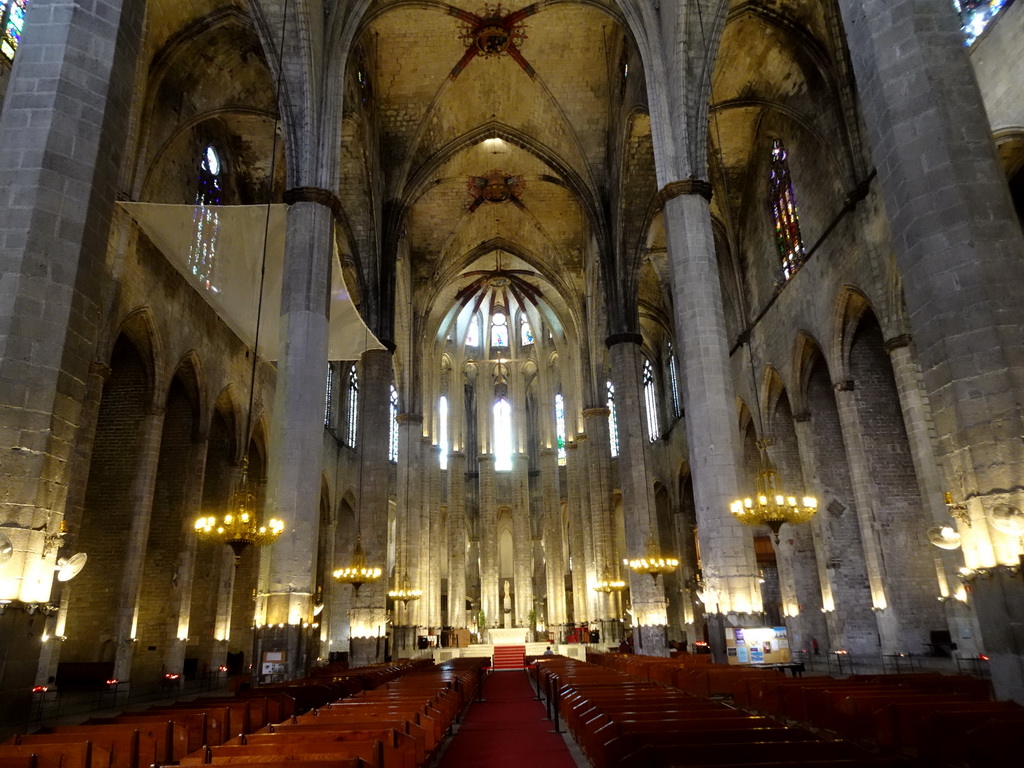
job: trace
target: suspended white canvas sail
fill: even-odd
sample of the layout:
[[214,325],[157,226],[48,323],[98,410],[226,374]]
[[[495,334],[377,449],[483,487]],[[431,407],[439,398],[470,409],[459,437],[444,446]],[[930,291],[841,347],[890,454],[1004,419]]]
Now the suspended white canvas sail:
[[[194,275],[190,262],[196,231],[196,206],[121,202],[121,206],[137,223],[153,243],[249,348],[254,347],[261,265],[266,235],[266,273],[264,281],[258,355],[263,359],[277,361],[279,345],[279,315],[287,205],[273,205],[269,206],[208,206],[207,210],[216,214],[215,261],[209,288]],[[357,360],[364,349],[384,348],[367,329],[353,303],[342,278],[338,255],[335,251],[331,280],[329,360]]]

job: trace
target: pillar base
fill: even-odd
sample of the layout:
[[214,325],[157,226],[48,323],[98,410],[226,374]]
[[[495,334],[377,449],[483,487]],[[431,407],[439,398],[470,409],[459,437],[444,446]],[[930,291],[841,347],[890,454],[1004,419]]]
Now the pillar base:
[[634,649],[636,653],[649,656],[668,657],[667,626],[655,625],[657,626],[643,626],[634,628]]
[[389,654],[389,638],[383,635],[375,638],[351,638],[350,642],[349,663],[350,668],[366,666],[385,662]]
[[256,629],[254,639],[253,668],[252,675],[255,685],[266,684],[307,677],[315,657],[314,630],[297,625],[268,625]]
[[995,696],[1001,700],[1011,700],[1024,703],[1024,579],[1019,568],[1012,570],[1005,566],[998,566],[971,581],[971,602],[977,614],[982,636],[981,643],[984,653],[988,656]]
[[9,604],[0,618],[0,647],[4,647],[4,663],[0,677],[0,740],[5,739],[17,726],[27,724],[33,711],[32,692],[39,660],[42,635],[46,618],[40,611],[29,615],[20,604]]

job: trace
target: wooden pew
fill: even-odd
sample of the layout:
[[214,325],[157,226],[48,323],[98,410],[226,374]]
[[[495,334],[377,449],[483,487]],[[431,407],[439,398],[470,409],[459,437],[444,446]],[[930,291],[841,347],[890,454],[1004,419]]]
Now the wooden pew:
[[384,768],[383,742],[377,739],[362,741],[330,742],[311,740],[300,743],[220,746],[210,747],[181,761],[180,765],[198,765],[202,764],[227,765],[241,762],[290,764],[295,760],[322,761],[358,757],[370,768]]
[[15,736],[15,744],[29,746],[45,744],[72,744],[88,742],[107,750],[111,756],[110,768],[146,768],[157,760],[156,742],[154,738],[148,735],[144,737],[138,729],[105,729],[97,733],[98,728],[85,733],[40,733]]
[[[151,721],[125,724],[58,726],[47,727],[47,732],[55,734],[73,734],[87,737],[92,734],[96,734],[101,744],[105,733],[129,732],[138,731],[140,735],[140,761],[144,766],[153,763],[168,763],[175,762],[188,753],[188,733],[186,728],[171,721],[155,719]],[[143,746],[151,741],[156,754],[150,759],[148,751],[143,751]]]
[[13,765],[16,761],[22,763],[27,759],[31,762],[34,756],[36,768],[111,768],[111,752],[86,741],[66,744],[0,745],[0,766],[7,768],[9,759]]
[[408,737],[413,744],[415,765],[423,766],[431,755],[432,750],[427,748],[428,739],[425,729],[418,725],[407,720],[378,720],[366,721],[352,720],[333,723],[310,723],[304,722],[280,724],[272,727],[272,733],[288,734],[293,733],[307,735],[311,738],[314,734],[331,732],[348,729],[357,730],[369,730],[375,728],[390,729]]

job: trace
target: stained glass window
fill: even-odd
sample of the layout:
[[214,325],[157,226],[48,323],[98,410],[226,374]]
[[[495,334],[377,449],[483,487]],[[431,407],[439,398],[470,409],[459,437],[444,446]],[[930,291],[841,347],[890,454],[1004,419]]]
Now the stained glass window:
[[521,318],[520,327],[520,342],[522,346],[528,346],[534,344],[534,337],[532,329],[525,315]]
[[358,421],[359,390],[357,370],[354,363],[349,369],[346,414],[345,444],[350,448],[356,448],[357,425]]
[[494,421],[494,455],[496,471],[510,471],[512,467],[513,444],[512,431],[511,406],[505,398],[500,398],[493,407]]
[[215,207],[221,203],[221,160],[214,147],[208,146],[204,151],[199,163],[198,184],[194,213],[194,235],[189,258],[189,269],[201,287],[214,292],[218,291],[214,281],[215,277],[217,237],[219,225],[218,214]]
[[648,438],[652,443],[660,437],[657,396],[654,375],[653,365],[649,359],[645,359],[643,366],[643,385],[648,431]]
[[466,338],[466,345],[469,347],[478,347],[480,344],[480,320],[479,316],[474,316],[470,322]]
[[775,230],[776,242],[780,254],[782,278],[784,282],[791,278],[802,263],[804,256],[804,249],[800,232],[796,201],[791,179],[786,148],[780,139],[775,139],[772,144],[770,163],[770,178],[769,182],[772,213]]
[[674,417],[678,418],[681,414],[681,402],[679,390],[678,371],[674,348],[671,342],[668,345],[668,364],[669,382],[671,393],[672,408]]
[[330,427],[332,423],[332,407],[334,383],[334,370],[332,365],[328,362],[326,381],[325,404],[324,421],[325,427]]
[[507,318],[503,312],[496,312],[492,315],[490,332],[491,338],[491,347],[509,347],[509,331],[507,323]]
[[965,45],[971,45],[982,33],[988,25],[1000,12],[1004,8],[1012,4],[1013,0],[953,0],[953,4],[961,19],[961,25],[965,38]]
[[557,464],[563,467],[566,463],[566,432],[564,410],[564,400],[561,393],[556,393],[555,398],[556,438],[557,446]]
[[606,405],[609,411],[609,433],[611,456],[616,458],[619,454],[619,438],[617,424],[617,415],[615,401],[615,391],[614,386],[609,380],[606,386],[607,396]]
[[399,432],[397,419],[398,413],[398,391],[393,383],[390,388],[389,415],[390,413],[389,430],[389,460],[393,463],[397,462],[398,457]]
[[4,34],[0,40],[0,52],[9,59],[13,60],[15,52],[19,44],[24,25],[24,19],[28,4],[28,0],[0,0],[2,7],[0,11],[0,25]]
[[442,395],[439,400],[438,410],[439,420],[439,430],[438,443],[440,451],[439,458],[440,469],[445,470],[448,466],[449,441],[448,440],[448,404],[447,397]]

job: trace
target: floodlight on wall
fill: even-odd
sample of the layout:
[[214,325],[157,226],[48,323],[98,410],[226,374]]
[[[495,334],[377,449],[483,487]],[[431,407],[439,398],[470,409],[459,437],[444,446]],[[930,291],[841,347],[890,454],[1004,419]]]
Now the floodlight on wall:
[[937,526],[928,529],[926,534],[930,543],[939,548],[949,550],[954,550],[960,547],[961,543],[961,536],[956,530],[949,526]]
[[83,552],[71,556],[70,558],[61,558],[57,560],[55,569],[57,572],[56,577],[58,581],[63,582],[69,581],[79,574],[84,567],[87,561],[87,554]]
[[1016,538],[1024,537],[1024,512],[1013,506],[1005,504],[998,504],[993,507],[988,516],[991,524],[997,531]]

